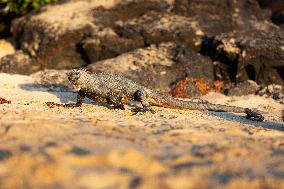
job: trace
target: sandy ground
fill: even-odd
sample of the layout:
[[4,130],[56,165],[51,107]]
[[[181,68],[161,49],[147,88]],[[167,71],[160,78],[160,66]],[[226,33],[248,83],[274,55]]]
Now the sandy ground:
[[263,123],[246,120],[242,114],[203,112],[197,111],[181,110],[153,107],[157,114],[147,113],[132,114],[133,105],[129,105],[127,111],[113,110],[105,104],[88,101],[80,108],[47,107],[44,102],[58,102],[62,103],[75,102],[76,93],[53,91],[48,88],[34,85],[34,79],[28,76],[0,74],[0,97],[10,100],[12,104],[0,104],[0,188],[17,188],[98,188],[102,189],[137,188],[189,189],[194,188],[284,188],[284,124],[281,118],[281,111],[282,105],[271,99],[257,96],[227,97],[220,94],[212,93],[202,98],[214,103],[227,104],[260,109],[267,112]]

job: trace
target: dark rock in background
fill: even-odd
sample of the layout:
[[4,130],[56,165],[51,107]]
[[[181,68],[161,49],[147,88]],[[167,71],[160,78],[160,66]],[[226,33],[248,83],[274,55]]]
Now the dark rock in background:
[[189,18],[173,14],[169,12],[165,13],[150,12],[142,16],[128,21],[121,24],[116,27],[116,32],[123,36],[128,38],[132,38],[143,37],[145,45],[158,44],[164,42],[173,42],[180,43],[184,44],[193,49],[201,44],[200,41],[201,36],[204,34],[198,24],[198,20],[194,18]]
[[[95,58],[94,61],[96,61],[116,56],[121,53],[128,50],[132,50],[138,46],[130,42],[128,43],[134,47],[119,48],[119,44],[124,44],[126,40],[122,39],[113,32],[111,32],[111,26],[115,21],[128,19],[139,16],[149,10],[162,10],[164,3],[161,1],[140,1],[127,2],[121,1],[112,2],[88,1],[68,1],[61,4],[47,6],[26,16],[16,20],[13,24],[12,31],[19,48],[28,54],[33,58],[36,58],[37,62],[44,68],[51,69],[62,69],[77,68],[88,65],[88,60]],[[94,47],[90,48],[87,41],[83,41],[90,37],[97,41]],[[84,50],[84,46],[87,52],[93,53],[92,48],[96,51],[94,55],[86,56]]]
[[283,28],[284,28],[284,10],[283,10],[281,11],[280,11],[276,13],[274,13],[271,19],[273,22]]
[[284,9],[284,1],[282,0],[259,0],[260,5],[264,8],[267,8],[271,10],[272,12],[271,20],[276,24],[284,28],[284,15],[283,17]]
[[[154,88],[163,90],[168,89],[175,83],[187,77],[198,78],[211,82],[215,80],[220,80],[230,83],[252,80],[260,84],[267,85],[273,83],[283,85],[284,76],[284,31],[277,24],[281,26],[283,6],[281,1],[255,0],[134,0],[98,1],[66,0],[53,5],[46,6],[23,17],[14,21],[12,27],[13,37],[20,52],[24,54],[28,63],[22,64],[17,54],[2,58],[0,62],[0,71],[5,72],[26,74],[45,69],[68,69],[91,66],[87,67],[94,72],[104,71],[122,74],[144,85]],[[30,70],[27,65],[33,65]]]
[[258,1],[250,1],[246,0],[238,1],[225,0],[218,1],[214,0],[196,1],[176,0],[171,11],[165,12],[149,12],[140,17],[121,23],[114,30],[122,36],[130,38],[135,38],[139,36],[143,36],[146,45],[155,44],[172,41],[186,45],[189,48],[199,51],[201,46],[202,36],[214,36],[224,32],[229,32],[235,30],[251,29],[255,28],[257,24],[263,24],[257,22],[262,22],[270,18],[270,12],[266,10],[262,10],[257,2]]
[[174,5],[173,12],[176,14],[185,16],[190,18],[193,17],[199,17],[202,21],[202,25],[208,30],[204,32],[206,36],[210,36],[218,34],[225,32],[236,30],[244,30],[253,29],[257,23],[262,22],[269,20],[271,15],[270,11],[261,8],[257,0],[240,0],[236,1],[228,0],[176,0]]
[[237,18],[243,18],[241,19],[247,18],[247,20],[251,19],[262,20],[268,19],[270,15],[269,11],[261,9],[261,8],[257,0],[239,0],[235,1],[229,0],[176,0],[174,4],[173,12],[180,14],[185,15],[189,17],[202,13],[215,16]]
[[21,50],[14,53],[15,54],[10,54],[5,56],[0,59],[0,70],[3,72],[22,74],[30,74],[40,69],[40,64],[34,62],[28,55],[24,53]]
[[204,40],[202,53],[211,57],[215,62],[216,76],[218,79],[230,82],[238,82],[250,79],[262,84],[270,84],[274,83],[283,85],[283,78],[284,74],[283,70],[284,66],[284,35],[283,31],[276,27],[271,26],[269,31],[263,30],[241,31],[237,31],[228,33],[224,33],[217,36],[214,39],[206,38]]
[[90,63],[110,58],[120,55],[120,54],[134,50],[140,47],[144,47],[144,41],[142,37],[138,36],[132,39],[124,37],[122,37],[116,34],[112,29],[108,28],[107,28],[101,32],[95,34],[86,38],[80,42],[79,46],[81,47],[82,52],[85,56],[86,60],[86,62]]
[[231,96],[240,96],[244,95],[255,94],[260,90],[260,86],[255,82],[251,80],[247,80],[239,83],[229,89],[226,90],[226,95]]
[[179,80],[188,77],[202,78],[208,81],[214,81],[213,69],[213,65],[210,59],[182,46],[177,45],[174,43],[163,43],[157,46],[155,45],[142,49],[138,49],[134,51],[120,55],[118,57],[94,63],[88,66],[88,69],[92,72],[101,72],[106,71],[120,74],[141,84],[148,87],[158,89],[162,89],[164,90]]
[[261,96],[265,96],[270,97],[278,101],[280,101],[280,103],[284,104],[284,87],[280,85],[270,84],[272,85],[269,85],[264,87],[260,90],[259,90],[257,94]]
[[42,70],[44,71],[40,71],[30,75],[32,76],[30,77],[34,78],[34,83],[36,83],[29,86],[22,86],[23,88],[26,87],[34,87],[32,88],[39,87],[43,87],[47,89],[49,90],[47,91],[65,91],[63,92],[70,91],[74,91],[73,85],[70,83],[66,74],[71,70]]
[[188,83],[185,88],[185,96],[188,98],[193,98],[202,96],[202,94],[193,84],[189,83]]

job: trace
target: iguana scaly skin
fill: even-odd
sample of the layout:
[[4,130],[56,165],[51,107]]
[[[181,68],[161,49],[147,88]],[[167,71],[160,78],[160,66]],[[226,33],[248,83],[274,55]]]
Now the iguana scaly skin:
[[223,105],[200,102],[195,102],[179,100],[169,96],[166,96],[152,90],[146,88],[140,85],[135,82],[121,76],[109,73],[99,73],[91,74],[83,69],[73,70],[67,74],[69,80],[78,90],[79,88],[76,106],[81,106],[84,98],[86,97],[94,100],[98,98],[104,98],[108,103],[113,105],[114,109],[125,109],[123,103],[130,100],[134,100],[139,102],[143,105],[142,111],[154,111],[149,107],[153,105],[172,108],[188,109],[201,110],[205,110],[219,112],[224,112],[245,113],[248,119],[251,119],[257,121],[263,121],[264,117],[260,114],[250,109],[232,106]]

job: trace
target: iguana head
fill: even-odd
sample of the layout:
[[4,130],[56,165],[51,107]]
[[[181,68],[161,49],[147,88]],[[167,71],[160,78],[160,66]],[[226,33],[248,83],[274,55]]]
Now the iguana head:
[[86,69],[74,69],[67,73],[68,80],[75,86],[75,87],[80,89],[81,88],[87,83],[90,73],[88,73]]

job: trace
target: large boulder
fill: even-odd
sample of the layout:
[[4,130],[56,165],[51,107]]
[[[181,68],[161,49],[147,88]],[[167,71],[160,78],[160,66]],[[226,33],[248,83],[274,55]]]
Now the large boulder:
[[284,28],[284,1],[282,0],[259,0],[260,5],[264,8],[267,8],[271,10],[272,12],[271,20],[276,24]]
[[199,79],[202,78],[210,83],[214,80],[213,69],[213,64],[210,59],[180,45],[176,45],[175,43],[163,43],[159,45],[152,45],[146,48],[140,49],[127,53],[125,53],[115,58],[109,59],[91,64],[87,67],[91,72],[110,72],[119,74],[150,88],[164,90],[170,88],[172,84],[187,77],[191,77]]
[[235,1],[228,0],[224,1],[208,0],[199,1],[195,0],[176,0],[171,11],[163,12],[149,12],[140,17],[124,22],[119,22],[114,28],[116,32],[121,36],[132,39],[135,39],[142,36],[146,45],[154,44],[158,44],[162,42],[166,42],[173,41],[177,43],[181,43],[192,49],[199,51],[201,47],[202,36],[215,36],[221,33],[228,32],[235,30],[244,30],[253,29],[270,19],[270,12],[261,8],[256,0],[252,1],[247,0]]
[[[98,51],[95,53],[108,54],[107,56],[102,55],[98,55],[98,60],[115,56],[123,52],[119,45],[125,43],[125,39],[120,39],[120,37],[113,32],[111,27],[115,21],[130,19],[138,16],[148,11],[153,10],[160,11],[166,8],[166,1],[148,0],[144,1],[140,0],[127,1],[117,0],[99,1],[95,0],[81,1],[66,1],[53,5],[46,6],[25,16],[14,21],[12,28],[13,37],[17,43],[16,46],[38,63],[41,69],[47,68],[52,69],[79,68],[88,64],[88,59],[83,51],[83,47],[88,47],[88,43],[87,39],[91,37],[97,44],[96,49],[105,49],[105,47],[110,47],[106,50]],[[132,43],[133,47],[125,48],[124,51],[135,49],[140,44]]]
[[215,62],[216,78],[230,82],[238,82],[248,80],[248,79],[253,80],[260,84],[269,84],[274,83],[283,85],[284,65],[284,32],[275,26],[269,25],[270,29],[243,31],[235,31],[218,35],[212,39],[208,38],[204,40],[202,53],[211,57]]
[[32,60],[28,55],[23,52],[24,51],[19,50],[13,54],[9,54],[5,56],[0,59],[1,63],[0,64],[0,70],[3,72],[11,73],[16,74],[30,74],[40,69],[41,69],[41,65]]
[[269,18],[270,14],[270,12],[266,10],[261,9],[261,7],[258,1],[259,0],[239,0],[235,1],[229,0],[175,0],[173,11],[178,14],[182,14],[187,16],[191,16],[196,15],[201,13],[206,13],[210,15],[213,15],[223,17],[231,17],[235,18],[242,17],[248,19],[264,20]]
[[[182,47],[183,51],[192,55],[191,62],[203,60],[215,62],[209,68],[214,78],[229,82],[236,82],[250,79],[258,82],[258,84],[283,83],[283,31],[271,21],[273,11],[265,8],[271,6],[260,0],[241,0],[237,1],[225,0],[134,0],[127,1],[119,0],[107,0],[103,1],[93,0],[65,0],[53,5],[49,5],[16,20],[13,24],[12,31],[19,52],[0,59],[0,71],[27,74],[44,69],[69,69],[83,67],[90,65],[106,65],[100,62],[108,62],[108,69],[103,67],[103,71],[112,71],[116,65],[117,57],[127,57],[131,54],[137,54],[140,50],[154,47],[159,49],[164,44],[171,44],[176,47]],[[191,70],[189,74],[198,73],[200,78],[208,78],[208,72],[201,72],[193,63],[181,64],[179,60],[173,57],[172,61],[176,68],[165,71],[172,72],[173,77],[159,80],[157,86],[169,86],[169,82],[185,77],[186,73],[178,70]],[[154,68],[145,68],[140,64],[142,73],[134,72],[128,74],[145,75],[149,78],[159,77]],[[143,58],[151,63],[151,59],[146,56]],[[26,59],[18,59],[19,54]],[[114,64],[110,69],[110,61]],[[19,60],[25,60],[25,65]]]

